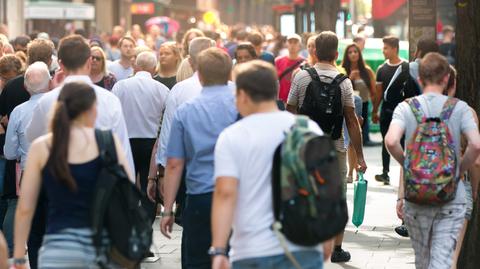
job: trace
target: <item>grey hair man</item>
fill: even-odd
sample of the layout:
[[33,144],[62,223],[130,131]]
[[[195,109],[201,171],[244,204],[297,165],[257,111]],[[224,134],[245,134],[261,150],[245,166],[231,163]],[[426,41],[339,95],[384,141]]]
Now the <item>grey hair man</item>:
[[[157,65],[157,59],[155,54],[150,51],[145,51],[138,54],[135,64],[135,76],[117,82],[113,87],[112,91],[119,99],[126,117],[125,119],[136,172],[136,177],[143,193],[147,191],[147,182],[149,169],[150,153],[152,152],[156,139],[158,130],[165,106],[169,90],[166,86],[152,78],[155,73],[155,69]],[[152,219],[155,219],[155,205],[153,202],[144,204],[147,211],[152,214]]]
[[11,113],[8,126],[4,148],[4,153],[7,160],[20,160],[21,167],[22,171],[24,169],[27,155],[30,144],[25,135],[25,130],[33,115],[33,110],[41,96],[48,90],[51,82],[48,67],[44,62],[38,61],[28,67],[25,73],[25,87],[31,96],[28,101],[16,107]]
[[157,60],[156,56],[153,52],[149,51],[144,51],[139,54],[136,59],[135,65],[136,73],[140,71],[144,71],[149,73],[153,76],[154,76],[156,67],[157,65]]

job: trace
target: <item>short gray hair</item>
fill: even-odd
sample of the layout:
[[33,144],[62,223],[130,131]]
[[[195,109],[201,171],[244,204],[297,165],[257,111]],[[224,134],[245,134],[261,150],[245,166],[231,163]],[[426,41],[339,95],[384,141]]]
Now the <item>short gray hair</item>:
[[197,58],[200,53],[205,50],[212,47],[215,47],[216,45],[215,41],[209,38],[205,37],[197,37],[192,40],[189,45],[189,50],[190,60],[194,68],[196,69],[197,62]]
[[44,62],[38,61],[30,65],[27,69],[25,73],[25,80],[24,84],[26,88],[29,93],[34,94],[45,92],[48,90],[50,79],[51,79],[48,67]]
[[157,59],[155,53],[151,51],[144,51],[137,55],[135,65],[139,68],[143,70],[151,70],[156,68],[157,63]]

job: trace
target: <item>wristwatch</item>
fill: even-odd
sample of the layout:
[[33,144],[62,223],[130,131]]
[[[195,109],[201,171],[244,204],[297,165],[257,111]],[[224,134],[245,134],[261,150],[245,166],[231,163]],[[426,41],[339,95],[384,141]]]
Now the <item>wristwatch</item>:
[[174,216],[174,212],[172,211],[164,211],[160,213],[161,218],[162,217],[169,216]]
[[222,248],[216,247],[211,246],[208,251],[208,254],[211,256],[217,256],[221,255],[224,256],[228,256],[226,248]]
[[13,264],[14,266],[19,265],[25,265],[26,263],[26,259],[24,258],[14,258],[13,260]]

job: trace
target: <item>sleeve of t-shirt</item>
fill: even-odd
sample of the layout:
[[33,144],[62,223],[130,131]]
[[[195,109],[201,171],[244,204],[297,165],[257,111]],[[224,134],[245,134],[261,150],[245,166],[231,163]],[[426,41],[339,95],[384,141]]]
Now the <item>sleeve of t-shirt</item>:
[[410,109],[407,103],[405,102],[401,102],[395,109],[392,118],[391,124],[395,124],[405,130],[406,126],[406,113],[409,111],[406,109]]
[[474,113],[470,107],[466,104],[466,103],[462,102],[458,105],[461,105],[461,116],[462,114],[460,130],[463,133],[476,129],[478,129],[473,113]]
[[184,159],[186,155],[184,143],[184,130],[183,125],[181,121],[180,111],[177,110],[173,119],[170,131],[166,154],[167,158],[175,158]]
[[232,177],[238,179],[240,178],[240,173],[238,165],[240,163],[237,159],[238,155],[238,151],[234,149],[235,144],[231,142],[228,135],[228,131],[225,131],[220,134],[215,147],[214,158],[214,171],[215,179],[218,179],[220,177]]
[[354,100],[353,95],[353,86],[350,80],[348,78],[344,80],[341,85],[342,94],[342,98],[343,106],[346,107],[350,107],[355,108]]
[[383,65],[377,70],[376,77],[376,82],[378,83],[382,83],[383,81],[383,77],[382,73],[383,75],[382,69]]
[[296,74],[291,83],[291,86],[287,101],[287,104],[293,106],[298,106],[299,100],[300,85],[299,84],[300,78],[303,77],[302,71],[303,73],[304,71],[303,70]]

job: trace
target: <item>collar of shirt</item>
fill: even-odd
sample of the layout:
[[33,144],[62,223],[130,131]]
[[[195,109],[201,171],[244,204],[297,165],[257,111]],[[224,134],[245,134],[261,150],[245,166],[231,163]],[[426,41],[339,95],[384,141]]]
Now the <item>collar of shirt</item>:
[[201,94],[204,95],[209,95],[217,93],[217,92],[226,91],[230,89],[228,85],[229,84],[224,84],[226,85],[220,85],[206,86],[202,88]]
[[90,85],[94,84],[88,75],[70,75],[65,78],[63,84],[65,84],[71,82],[79,81],[84,82]]
[[334,66],[330,64],[321,63],[317,63],[316,66],[317,67],[320,69],[325,70],[337,71],[338,73],[338,69]]
[[145,77],[152,78],[152,77],[151,73],[144,71],[138,71],[135,75],[135,77]]
[[40,99],[42,97],[43,93],[38,93],[31,95],[31,96],[29,100],[32,101]]

